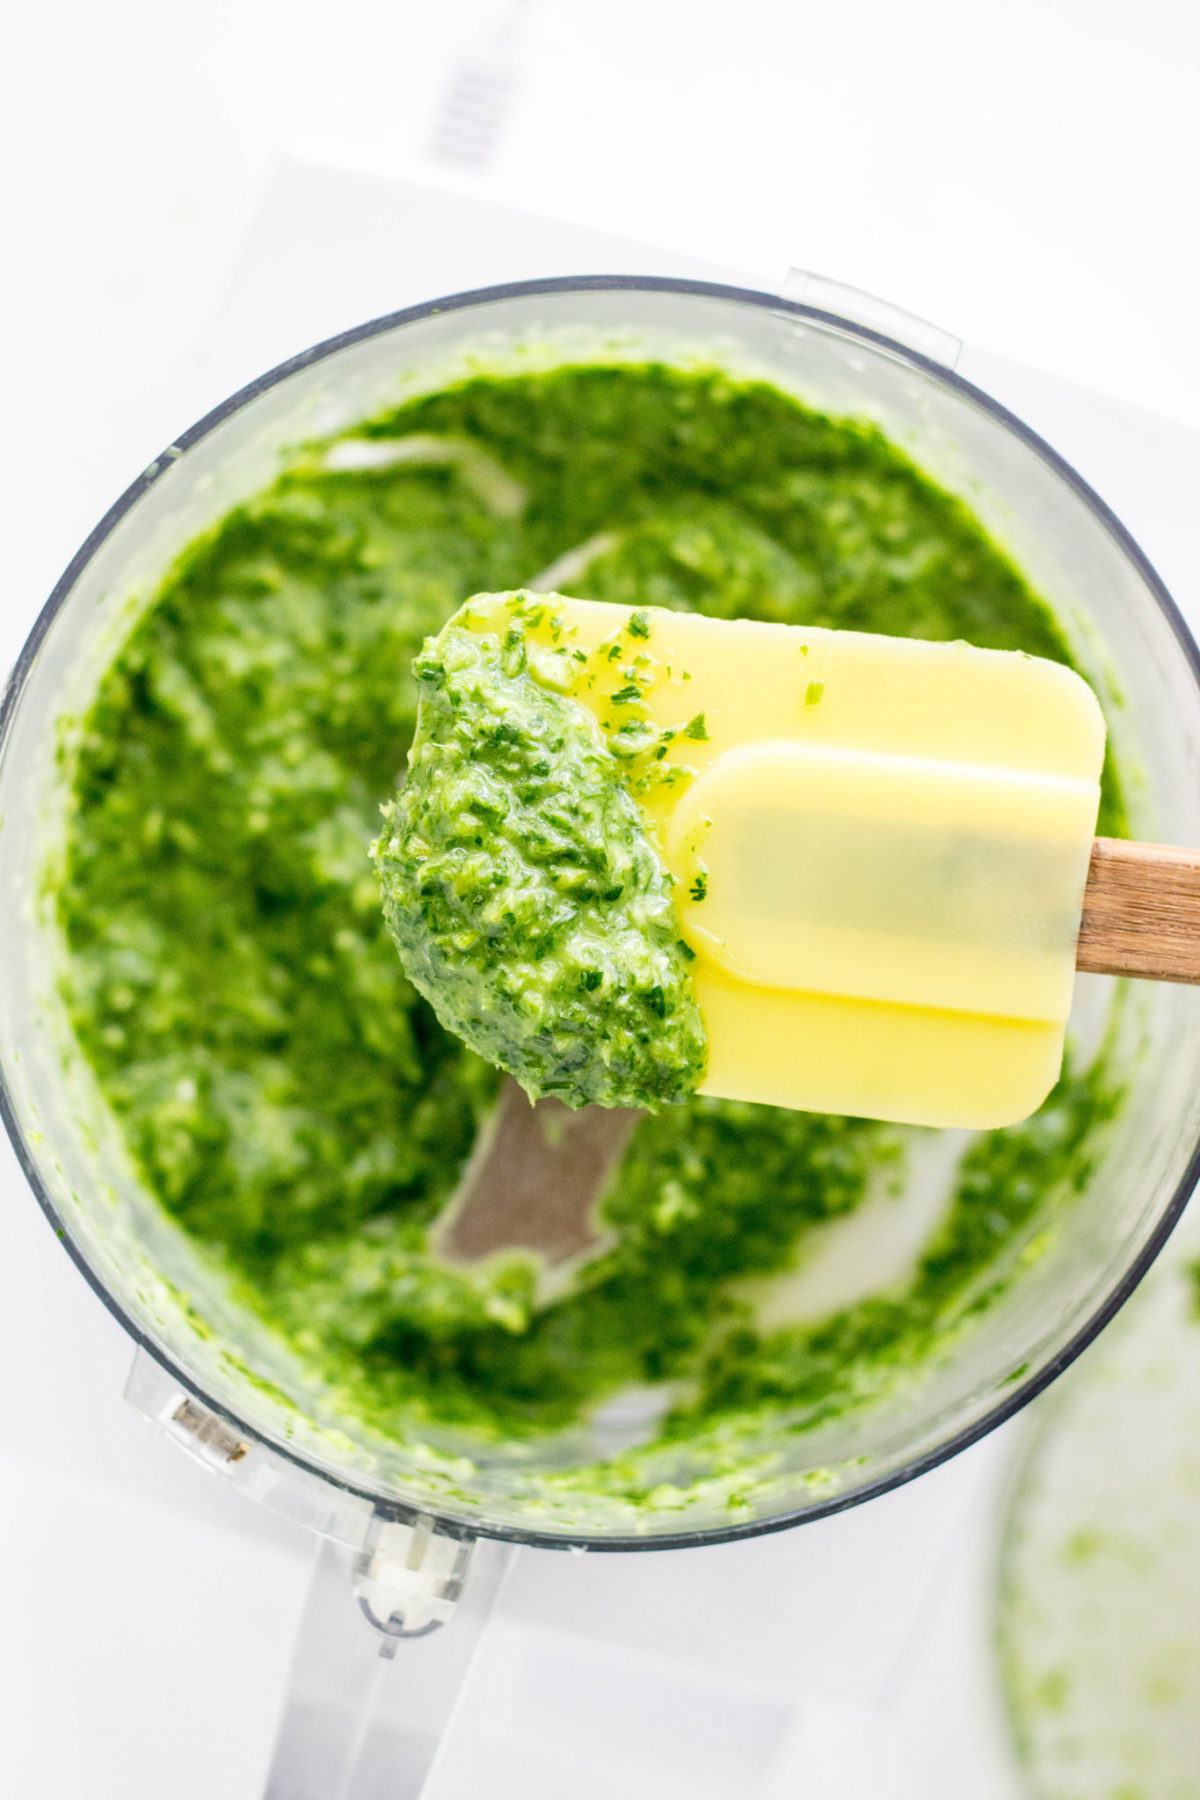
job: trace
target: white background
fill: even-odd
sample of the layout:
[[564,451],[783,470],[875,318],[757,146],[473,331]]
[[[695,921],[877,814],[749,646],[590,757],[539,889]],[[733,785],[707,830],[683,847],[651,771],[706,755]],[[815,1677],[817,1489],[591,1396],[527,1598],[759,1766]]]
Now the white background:
[[[271,290],[263,226],[308,190],[282,158],[435,181],[454,194],[521,204],[649,246],[641,267],[704,263],[773,282],[796,263],[892,297],[994,354],[1044,426],[1119,505],[1185,600],[1196,593],[1197,438],[1177,426],[1200,425],[1195,246],[1200,218],[1200,10],[1187,0],[908,0],[741,0],[735,5],[636,0],[550,0],[497,9],[471,3],[148,0],[44,0],[9,21],[0,57],[4,366],[0,493],[0,662],[9,661],[60,568],[117,491],[219,390],[304,341],[357,319],[347,285],[301,255],[276,331],[253,310]],[[185,1464],[118,1403],[128,1348],[57,1249],[9,1160],[0,1171],[0,1792],[31,1800],[258,1794],[303,1588],[307,1546]],[[527,1566],[512,1601],[514,1623],[638,1649],[660,1660],[701,1645],[711,1671],[774,1669],[803,1696],[803,1727],[776,1790],[831,1800],[997,1800],[1011,1792],[998,1742],[981,1620],[988,1572],[990,1449],[862,1515],[699,1564],[652,1557],[637,1583],[544,1558]],[[465,64],[483,60],[499,100],[482,165],[456,163],[448,97]],[[924,1581],[878,1592],[891,1541],[902,1561],[920,1544]],[[1039,368],[1149,409],[1163,422],[1042,382]],[[902,1653],[871,1664],[870,1646],[896,1623]],[[937,1581],[926,1566],[931,1535],[945,1543]],[[567,1761],[557,1791],[584,1791]],[[717,1594],[734,1624],[711,1628]],[[856,1644],[873,1673],[855,1682]]]
[[[1200,9],[1189,0],[670,0],[536,0],[497,7],[482,0],[43,0],[10,7],[0,70],[3,247],[5,584],[10,595],[41,595],[107,500],[178,428],[181,373],[223,289],[226,270],[281,151],[398,174],[427,161],[456,60],[478,53],[491,19],[515,16],[521,36],[512,105],[486,176],[465,178],[581,221],[746,268],[799,264],[883,294],[964,336],[1200,424],[1200,342],[1196,306],[1200,179]],[[67,463],[72,477],[46,501],[46,466]]]

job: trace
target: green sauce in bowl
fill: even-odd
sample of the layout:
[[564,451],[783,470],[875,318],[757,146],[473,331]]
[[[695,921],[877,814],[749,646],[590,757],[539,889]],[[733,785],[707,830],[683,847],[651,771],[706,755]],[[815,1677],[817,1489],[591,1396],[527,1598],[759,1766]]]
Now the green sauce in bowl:
[[[652,1440],[589,1470],[563,1469],[563,1490],[617,1495],[628,1511],[656,1504],[646,1462],[668,1444],[716,1443],[733,1472],[757,1420],[777,1416],[792,1429],[870,1404],[912,1380],[1034,1252],[1044,1209],[1088,1180],[1097,1135],[1121,1098],[1102,1056],[1065,1078],[1033,1121],[964,1146],[940,1219],[902,1281],[819,1316],[787,1320],[760,1305],[764,1284],[786,1280],[817,1232],[904,1180],[922,1133],[695,1097],[640,1122],[603,1202],[613,1241],[575,1290],[539,1308],[531,1273],[515,1263],[469,1275],[440,1263],[429,1236],[493,1107],[497,1073],[443,1026],[404,972],[387,932],[369,849],[415,733],[421,646],[472,593],[546,585],[598,600],[972,642],[1070,660],[1057,622],[960,500],[937,488],[871,426],[820,416],[766,383],[646,363],[486,375],[414,400],[331,445],[316,446],[185,553],[103,677],[77,750],[68,850],[57,897],[74,1029],[148,1187],[356,1425],[408,1442],[443,1428],[504,1444],[572,1426],[630,1385],[662,1389]],[[1110,773],[1100,829],[1121,830],[1120,792]]]

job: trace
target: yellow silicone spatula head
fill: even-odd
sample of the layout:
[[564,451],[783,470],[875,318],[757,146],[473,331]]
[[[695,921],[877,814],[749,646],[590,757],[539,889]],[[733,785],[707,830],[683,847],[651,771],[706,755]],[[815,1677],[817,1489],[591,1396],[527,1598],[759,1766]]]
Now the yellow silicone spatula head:
[[1016,653],[599,604],[554,596],[492,595],[471,601],[454,623],[499,645],[521,633],[532,679],[588,714],[598,743],[610,749],[670,874],[680,935],[693,954],[688,972],[708,1040],[702,1093],[925,1125],[995,1127],[1027,1117],[1049,1093],[1061,1064],[1104,753],[1104,720],[1089,687],[1066,667]]

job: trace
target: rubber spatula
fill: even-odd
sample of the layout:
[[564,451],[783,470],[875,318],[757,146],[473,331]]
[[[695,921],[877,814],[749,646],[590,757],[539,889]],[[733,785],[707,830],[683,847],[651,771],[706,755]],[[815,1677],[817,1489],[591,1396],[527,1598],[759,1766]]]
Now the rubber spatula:
[[1104,717],[1088,685],[1067,667],[1022,653],[604,604],[530,594],[478,596],[455,623],[499,636],[520,617],[535,674],[588,709],[605,739],[645,739],[632,788],[674,878],[681,936],[696,955],[690,969],[709,1041],[703,1094],[924,1125],[994,1128],[1026,1118],[1046,1097],[1060,1070],[1076,969],[1167,980],[1200,982],[1200,852],[1094,838],[1105,741]]

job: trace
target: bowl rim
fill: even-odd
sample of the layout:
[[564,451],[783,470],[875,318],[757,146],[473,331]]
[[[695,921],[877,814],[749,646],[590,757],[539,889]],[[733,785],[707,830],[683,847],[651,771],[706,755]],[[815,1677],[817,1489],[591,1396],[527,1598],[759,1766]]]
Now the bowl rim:
[[[288,358],[241,387],[180,434],[129,484],[88,535],[56,583],[22,647],[0,700],[0,755],[39,649],[83,571],[124,518],[179,458],[233,416],[294,375],[356,344],[427,318],[540,295],[646,292],[715,299],[768,311],[829,328],[890,355],[953,391],[1007,430],[1066,484],[1136,570],[1157,604],[1200,691],[1200,648],[1161,578],[1128,530],[1073,466],[1015,414],[956,371],[884,333],[819,306],[741,286],[672,277],[597,274],[527,280],[466,290],[393,311],[329,337]],[[72,1236],[44,1184],[0,1067],[0,1113],[24,1175],[57,1237],[81,1274],[138,1348],[234,1431],[346,1495],[365,1501],[382,1516],[402,1520],[431,1515],[452,1534],[551,1549],[585,1548],[590,1552],[632,1552],[692,1548],[763,1536],[847,1510],[905,1485],[976,1443],[1035,1399],[1091,1344],[1133,1293],[1167,1242],[1200,1176],[1200,1138],[1171,1197],[1138,1254],[1087,1320],[1046,1364],[1023,1379],[978,1418],[906,1463],[850,1492],[835,1494],[766,1518],[660,1534],[592,1537],[585,1532],[551,1532],[483,1521],[384,1495],[332,1471],[214,1400],[191,1374],[177,1364],[109,1291]]]

